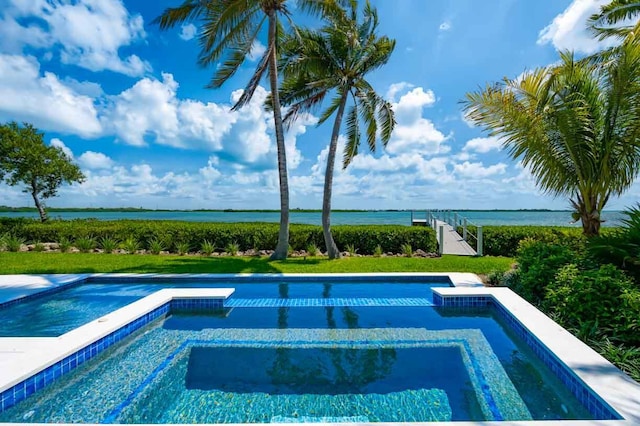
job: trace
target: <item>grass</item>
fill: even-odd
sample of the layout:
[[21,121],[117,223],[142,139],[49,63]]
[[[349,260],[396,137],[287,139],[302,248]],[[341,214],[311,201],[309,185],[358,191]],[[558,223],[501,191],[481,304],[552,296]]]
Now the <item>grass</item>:
[[0,274],[33,274],[118,272],[141,273],[347,273],[370,272],[468,272],[483,274],[499,270],[508,270],[514,259],[503,257],[486,257],[478,258],[451,256],[444,256],[440,258],[408,258],[404,257],[384,258],[365,257],[334,260],[319,257],[291,258],[284,261],[271,261],[266,257],[229,257],[207,258],[192,256],[117,255],[111,254],[8,252],[0,252]]

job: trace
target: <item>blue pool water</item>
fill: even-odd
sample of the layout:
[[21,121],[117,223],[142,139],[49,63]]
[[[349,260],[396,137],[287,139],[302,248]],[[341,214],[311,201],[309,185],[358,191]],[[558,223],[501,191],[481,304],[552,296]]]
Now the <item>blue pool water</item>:
[[[176,313],[153,323],[0,415],[0,422],[129,423],[245,423],[337,421],[425,421],[559,419],[589,419],[590,414],[491,308],[464,309],[432,307],[431,287],[447,283],[324,283],[228,284],[237,290],[224,310],[210,313]],[[42,304],[39,325],[33,317],[10,327],[23,333],[45,332],[54,335],[103,315],[102,309],[109,311],[166,286],[204,287],[212,283],[166,283],[152,284],[87,284],[0,310],[3,334],[11,313],[26,313]],[[51,321],[53,315],[67,319]]]
[[[61,335],[163,288],[199,288],[212,286],[211,282],[202,282],[176,281],[138,284],[126,283],[96,284],[89,283],[73,286],[55,293],[26,301],[0,310],[0,337],[53,337]],[[415,283],[315,283],[291,282],[278,284],[224,283],[215,283],[215,287],[236,289],[229,306],[247,305],[257,301],[265,307],[276,300],[285,299],[293,302],[303,299],[328,299],[335,302],[366,298],[371,299],[396,298],[417,300],[420,304],[432,304],[431,287],[451,286],[448,282],[423,284]]]

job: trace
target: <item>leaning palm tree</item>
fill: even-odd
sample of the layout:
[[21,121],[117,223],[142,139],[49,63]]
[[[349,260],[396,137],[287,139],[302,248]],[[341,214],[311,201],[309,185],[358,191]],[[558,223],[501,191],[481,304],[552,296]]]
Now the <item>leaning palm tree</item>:
[[611,2],[601,7],[598,13],[592,15],[589,19],[589,25],[591,29],[601,40],[606,38],[613,37],[624,39],[632,32],[637,34],[640,29],[640,1],[636,0],[612,0]]
[[572,53],[561,53],[561,64],[528,72],[522,79],[506,79],[502,82],[468,94],[463,102],[466,115],[476,124],[503,140],[503,146],[514,159],[520,159],[523,165],[529,169],[536,180],[537,185],[543,192],[557,196],[567,196],[575,210],[574,218],[581,220],[584,234],[588,236],[598,235],[602,220],[600,214],[611,196],[619,196],[631,186],[640,169],[640,46],[633,39],[622,44],[615,54],[615,60],[597,65],[575,59]]
[[[242,95],[231,110],[237,110],[249,102],[266,72],[268,76],[272,95],[272,107],[276,139],[280,188],[280,227],[277,245],[271,259],[283,259],[287,257],[289,233],[289,193],[283,125],[278,90],[277,53],[277,38],[283,34],[281,16],[292,22],[288,4],[292,1],[284,0],[185,0],[180,6],[166,9],[155,21],[164,30],[188,21],[198,21],[203,25],[199,40],[202,48],[197,62],[203,66],[209,66],[224,58],[209,84],[208,88],[219,88],[235,74],[250,53],[265,23],[268,23],[268,38],[265,52],[259,60],[253,75],[247,84]],[[334,6],[337,0],[297,0],[297,7],[302,10],[321,15]]]
[[343,158],[343,168],[347,167],[358,152],[362,136],[361,121],[366,125],[367,142],[371,151],[375,151],[378,135],[385,147],[395,125],[394,114],[390,103],[377,94],[365,77],[370,73],[388,62],[396,41],[376,34],[378,27],[378,13],[367,1],[363,9],[363,21],[358,23],[358,5],[356,0],[350,0],[347,9],[336,9],[326,15],[328,23],[318,31],[302,30],[294,37],[290,37],[283,45],[282,67],[284,78],[281,89],[283,105],[290,105],[285,119],[287,123],[294,120],[298,115],[318,107],[329,94],[333,94],[331,105],[320,115],[319,126],[336,113],[329,148],[325,177],[322,216],[323,233],[329,259],[340,258],[340,253],[332,237],[330,226],[331,201],[334,167],[341,124],[350,98],[352,102],[347,113],[347,140]]

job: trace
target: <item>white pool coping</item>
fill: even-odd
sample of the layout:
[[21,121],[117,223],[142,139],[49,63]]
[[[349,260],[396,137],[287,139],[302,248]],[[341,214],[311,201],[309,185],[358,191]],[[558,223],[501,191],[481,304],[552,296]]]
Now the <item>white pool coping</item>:
[[[640,425],[640,385],[618,369],[597,353],[508,288],[485,288],[477,275],[468,273],[370,273],[366,274],[89,274],[67,275],[22,275],[0,276],[0,303],[10,300],[8,295],[13,294],[15,298],[94,277],[106,278],[181,279],[187,280],[208,279],[212,282],[244,278],[279,277],[291,279],[315,278],[394,277],[400,278],[415,277],[448,277],[455,287],[444,287],[433,290],[443,296],[490,296],[511,313],[581,379],[622,416],[625,420],[578,420],[546,421],[406,423],[406,425],[439,425],[462,426],[492,425],[535,426],[561,425],[598,426],[610,425],[621,426]],[[139,316],[156,308],[187,291],[186,297],[204,297],[212,289],[164,289],[58,337],[50,338],[0,338],[0,391],[6,389],[40,371],[44,363],[50,365],[127,324]],[[209,293],[226,298],[231,294]],[[398,425],[398,423],[376,423],[380,425]],[[230,291],[234,289],[216,289]]]

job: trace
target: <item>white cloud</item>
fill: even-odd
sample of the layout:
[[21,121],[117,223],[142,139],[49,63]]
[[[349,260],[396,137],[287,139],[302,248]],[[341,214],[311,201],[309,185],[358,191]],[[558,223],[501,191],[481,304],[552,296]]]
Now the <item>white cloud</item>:
[[70,87],[64,84],[55,74],[48,72],[41,76],[39,64],[35,58],[27,56],[0,54],[0,112],[0,121],[6,121],[10,120],[30,122],[40,129],[68,133],[73,133],[85,137],[94,137],[101,133],[102,127],[98,119],[96,109],[92,98],[78,93]]
[[78,157],[78,161],[82,167],[89,169],[108,169],[112,167],[114,163],[112,159],[103,153],[90,151],[86,151]]
[[557,15],[549,25],[540,31],[537,43],[541,45],[551,43],[558,50],[573,50],[587,54],[591,54],[605,47],[611,46],[615,42],[611,40],[602,42],[596,39],[589,31],[587,27],[587,20],[592,14],[597,12],[602,5],[607,4],[610,0],[574,0],[561,14]]
[[468,141],[464,146],[462,151],[471,151],[479,153],[487,153],[493,150],[500,150],[502,145],[502,140],[497,137],[487,137],[485,138],[475,138]]
[[[140,75],[151,69],[150,64],[134,54],[122,59],[119,55],[119,49],[145,38],[143,18],[139,15],[130,15],[121,0],[84,0],[72,1],[22,0],[7,0],[8,4],[3,7],[4,15],[0,24],[0,44],[5,50],[17,53],[25,46],[50,49],[54,47],[59,48],[60,59],[63,63],[76,65],[94,71],[110,70],[132,76]],[[31,23],[35,18],[45,24],[44,28]],[[24,21],[31,22],[23,25]]]
[[471,163],[467,161],[463,163],[454,165],[454,171],[460,176],[464,178],[477,179],[485,178],[499,174],[504,174],[506,171],[507,165],[503,163],[500,163],[486,167],[481,162]]
[[266,51],[266,46],[263,45],[259,40],[255,40],[253,44],[250,52],[247,58],[251,61],[256,61],[260,59],[264,54]]
[[439,31],[449,31],[451,28],[451,22],[449,21],[445,21],[441,23],[439,27]]
[[415,87],[413,84],[406,82],[400,82],[391,84],[386,94],[386,99],[392,102],[396,102],[396,95],[408,89],[411,89]]
[[430,90],[425,91],[422,87],[417,87],[400,97],[399,101],[393,104],[397,124],[387,147],[388,152],[394,154],[413,152],[420,152],[428,155],[448,153],[449,148],[442,143],[447,139],[445,135],[435,128],[433,122],[422,117],[423,107],[433,105],[435,101],[435,94]]
[[70,148],[69,148],[65,145],[63,141],[57,138],[53,138],[50,142],[50,145],[58,148],[62,150],[66,156],[70,158],[70,159],[74,159],[74,157],[73,153]]
[[197,28],[194,24],[190,23],[186,24],[181,25],[181,31],[179,35],[180,38],[186,41],[188,41],[192,39],[196,36],[197,32]]

